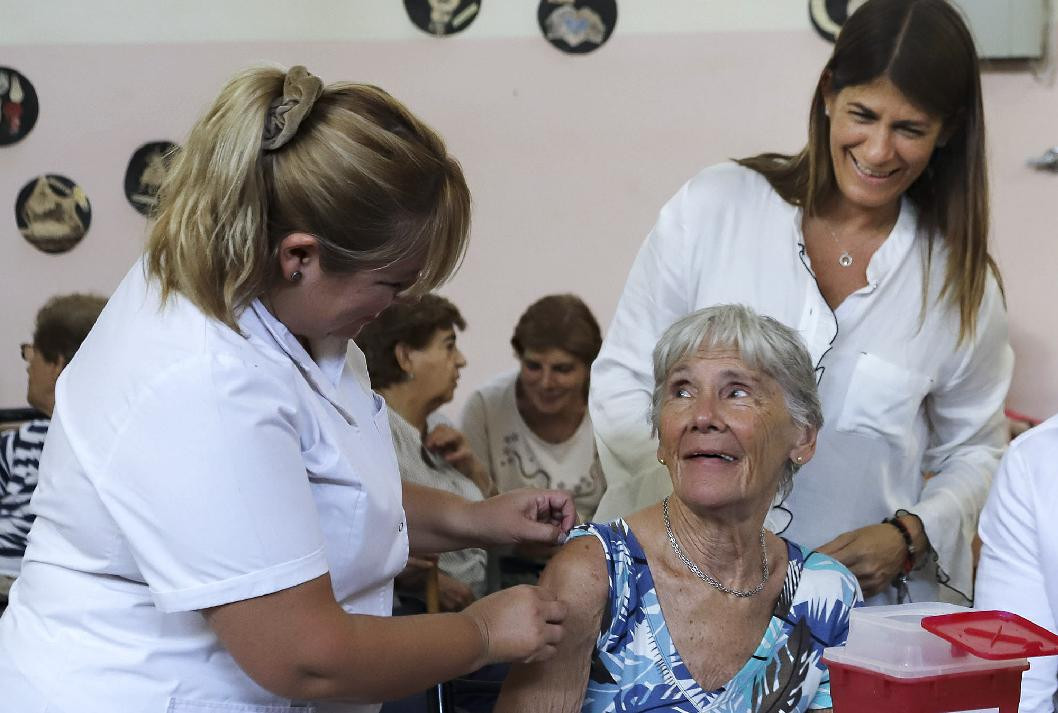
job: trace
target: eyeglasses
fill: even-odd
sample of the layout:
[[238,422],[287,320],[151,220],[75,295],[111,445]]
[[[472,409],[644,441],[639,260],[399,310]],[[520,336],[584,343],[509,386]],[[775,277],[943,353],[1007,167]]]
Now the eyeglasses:
[[34,345],[30,343],[22,343],[20,346],[20,351],[21,357],[24,361],[29,362],[32,358],[35,351]]

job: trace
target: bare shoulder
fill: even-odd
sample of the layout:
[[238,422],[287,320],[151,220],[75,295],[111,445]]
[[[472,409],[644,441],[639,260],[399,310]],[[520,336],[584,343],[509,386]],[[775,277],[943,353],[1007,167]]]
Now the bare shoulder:
[[589,675],[591,656],[609,598],[609,575],[602,543],[597,537],[584,535],[569,541],[552,557],[540,579],[539,585],[550,590],[567,605],[567,616],[563,623],[563,636],[554,656],[545,660],[513,665],[494,710],[498,713],[574,713],[580,710]]
[[560,599],[575,605],[579,608],[589,608],[593,604],[601,606],[608,598],[610,584],[606,558],[602,544],[596,536],[580,536],[566,543],[549,561],[540,579],[540,586],[549,589]]

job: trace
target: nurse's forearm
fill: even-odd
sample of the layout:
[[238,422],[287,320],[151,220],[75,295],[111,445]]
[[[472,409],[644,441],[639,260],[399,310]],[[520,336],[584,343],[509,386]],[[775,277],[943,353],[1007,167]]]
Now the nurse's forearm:
[[450,551],[475,545],[465,526],[465,514],[469,501],[451,493],[405,481],[403,485],[403,503],[408,523],[409,550],[411,554],[426,554]]
[[576,513],[572,495],[566,491],[527,489],[514,490],[485,500],[472,502],[445,492],[405,482],[404,488],[405,508],[408,521],[409,546],[413,554],[448,551],[455,549],[526,543],[558,544],[575,523]]
[[261,686],[281,696],[300,700],[339,699],[368,703],[392,699],[427,689],[434,684],[470,672],[483,664],[488,651],[477,622],[463,613],[389,618],[347,614],[334,601],[330,579],[327,575],[301,585],[258,598],[228,604],[204,612],[208,621],[242,669]]

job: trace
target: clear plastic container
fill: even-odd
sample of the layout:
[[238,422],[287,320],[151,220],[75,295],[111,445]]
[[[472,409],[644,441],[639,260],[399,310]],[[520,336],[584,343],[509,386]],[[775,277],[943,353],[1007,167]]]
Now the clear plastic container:
[[924,617],[973,611],[965,607],[937,602],[859,608],[851,611],[849,637],[846,646],[825,649],[824,656],[827,661],[873,671],[896,678],[921,678],[1008,668],[1027,668],[1027,659],[1020,658],[998,661],[978,657],[924,629],[920,623]]
[[1022,672],[1029,667],[1026,657],[1058,651],[1058,637],[1008,612],[980,612],[938,602],[855,609],[851,614],[847,646],[826,648],[823,659],[829,668],[834,713],[935,713],[999,708],[1000,713],[1018,713]]

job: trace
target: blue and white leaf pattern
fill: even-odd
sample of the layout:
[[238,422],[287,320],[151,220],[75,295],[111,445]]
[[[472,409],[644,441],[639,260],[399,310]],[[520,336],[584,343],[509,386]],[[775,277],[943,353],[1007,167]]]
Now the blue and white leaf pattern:
[[725,686],[708,692],[695,682],[669,635],[643,549],[623,520],[608,524],[590,524],[575,529],[570,537],[593,535],[600,540],[606,555],[610,587],[609,609],[596,645],[582,711],[592,713],[798,713],[831,707],[829,675],[821,659],[824,647],[842,645],[847,637],[850,610],[863,601],[855,577],[836,560],[786,541],[789,560],[784,585],[771,620],[755,653]]

